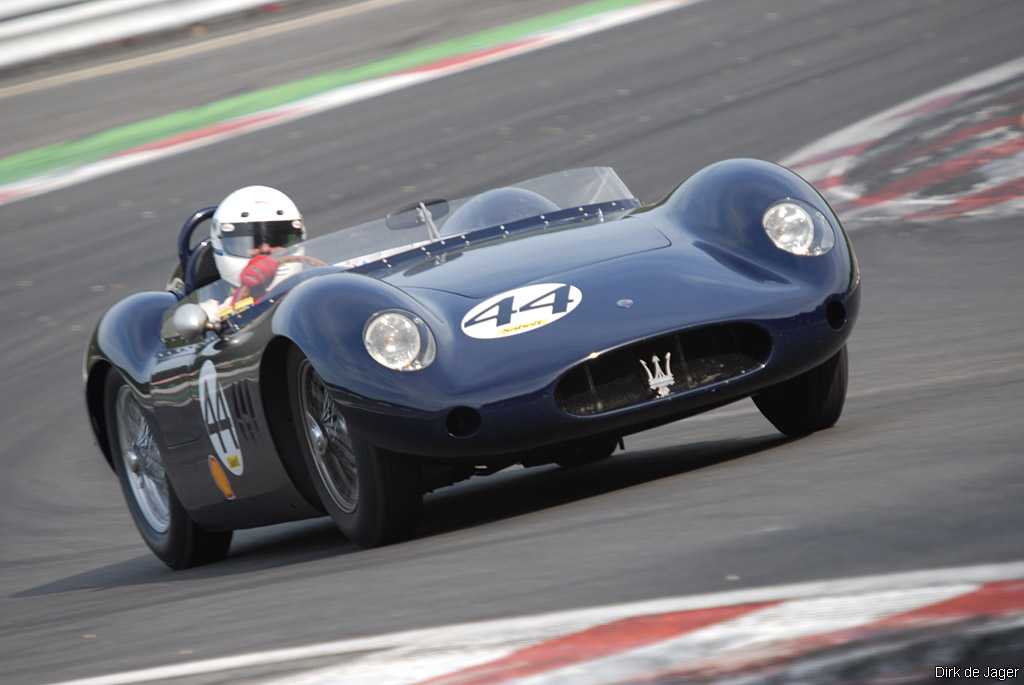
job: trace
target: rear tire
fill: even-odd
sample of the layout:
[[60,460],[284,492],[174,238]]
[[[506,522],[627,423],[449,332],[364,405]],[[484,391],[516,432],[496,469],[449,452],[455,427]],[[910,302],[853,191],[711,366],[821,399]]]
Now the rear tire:
[[296,348],[289,353],[287,373],[290,403],[300,449],[321,503],[338,528],[357,546],[369,548],[397,542],[413,536],[422,502],[418,466],[411,458],[380,449],[351,433],[341,408],[327,390],[326,385],[307,358]]
[[838,353],[817,367],[754,396],[753,400],[760,411],[780,432],[791,437],[799,437],[833,426],[841,415],[847,393],[848,377],[847,349],[845,345]]
[[172,569],[179,570],[223,560],[228,552],[233,532],[210,531],[193,522],[175,494],[168,478],[163,457],[154,439],[147,416],[133,390],[115,370],[107,378],[105,394],[105,413],[111,458],[129,510],[140,534],[153,553]]

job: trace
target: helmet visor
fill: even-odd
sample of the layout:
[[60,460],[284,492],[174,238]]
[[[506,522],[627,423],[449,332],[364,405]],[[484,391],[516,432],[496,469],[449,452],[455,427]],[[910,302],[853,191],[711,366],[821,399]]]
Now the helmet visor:
[[299,244],[303,238],[303,231],[302,222],[297,220],[237,223],[224,224],[221,229],[223,249],[227,253],[235,256],[246,257],[251,256],[265,244],[271,248],[287,248]]

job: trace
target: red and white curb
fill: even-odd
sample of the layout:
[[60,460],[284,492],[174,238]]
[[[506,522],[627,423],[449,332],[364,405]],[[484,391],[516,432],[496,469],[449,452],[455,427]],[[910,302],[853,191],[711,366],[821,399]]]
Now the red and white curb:
[[1024,58],[1017,59],[901,104],[819,140],[781,161],[821,190],[844,220],[930,219],[966,215],[1010,215],[1024,212]]
[[447,76],[655,16],[702,0],[652,0],[640,4],[604,12],[570,22],[564,25],[503,43],[397,73],[334,89],[300,100],[201,128],[190,132],[124,151],[98,161],[56,171],[0,186],[0,204],[66,187],[231,138],[400,90]]
[[[524,617],[441,627],[221,658],[73,681],[73,685],[137,683],[213,674],[229,679],[233,671],[245,668],[248,678],[265,666],[294,673],[259,680],[284,685],[544,685],[559,684],[590,685],[647,682],[762,682],[771,678],[817,683],[816,676],[882,657],[902,648],[939,640],[942,646],[923,658],[934,660],[923,664],[902,661],[914,676],[932,676],[939,668],[958,668],[956,642],[1024,630],[1024,562],[887,575],[652,600]],[[320,666],[313,671],[302,668],[314,658]],[[332,657],[337,665],[322,667],[326,657]],[[1023,663],[1014,678],[1024,675]],[[984,669],[986,664],[967,664]]]

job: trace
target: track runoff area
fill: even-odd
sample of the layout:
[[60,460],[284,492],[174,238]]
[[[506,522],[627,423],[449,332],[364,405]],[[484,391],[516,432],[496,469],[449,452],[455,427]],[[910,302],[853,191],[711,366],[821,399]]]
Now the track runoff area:
[[[653,600],[366,637],[167,666],[69,682],[61,685],[89,685],[156,682],[182,678],[187,682],[237,682],[245,680],[282,685],[471,685],[569,683],[574,685],[687,682],[916,682],[928,680],[1003,682],[1024,678],[1024,663],[1019,663],[1019,646],[1024,637],[1024,562],[878,576]],[[1017,663],[1007,662],[1004,646],[1015,643]],[[259,678],[258,673],[276,672],[273,678]]]
[[[784,586],[663,599],[353,639],[174,665],[75,681],[76,685],[154,682],[178,678],[257,673],[270,665],[281,675],[270,681],[288,685],[418,683],[424,685],[527,683],[715,682],[857,680],[898,677],[1003,681],[1024,678],[1024,664],[1007,663],[999,645],[1024,642],[1024,562]],[[846,220],[916,220],[968,215],[1005,216],[1024,211],[1024,126],[1019,105],[1024,96],[1024,59],[1019,59],[904,103],[825,138],[781,160],[820,188]],[[0,204],[69,185],[233,137],[666,12],[700,0],[657,0],[650,2],[595,2],[369,65],[333,72],[325,89],[323,76],[0,160]]]
[[1020,58],[908,101],[831,135],[787,157],[781,163],[801,174],[824,194],[844,221],[932,220],[960,216],[1012,216],[1024,213],[1024,114],[1020,103],[1024,102],[1024,58]]
[[349,67],[123,126],[78,140],[62,142],[0,159],[0,205],[141,165],[247,133],[330,110],[536,50],[648,18],[703,0],[592,0],[579,5],[447,41],[374,62]]
[[[1024,116],[1019,105],[1024,98],[1024,57],[911,100],[835,133],[781,160],[821,190],[844,220],[929,220],[958,216],[1009,216],[1024,212]],[[78,140],[66,141],[0,159],[0,205],[120,171],[244,134],[350,104],[661,14],[703,0],[594,0],[584,4],[369,63],[343,69],[116,128]]]

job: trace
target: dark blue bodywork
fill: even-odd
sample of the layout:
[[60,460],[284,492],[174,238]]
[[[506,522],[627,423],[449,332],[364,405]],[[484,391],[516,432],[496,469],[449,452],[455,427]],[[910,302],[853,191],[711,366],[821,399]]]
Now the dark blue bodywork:
[[[105,314],[86,358],[87,393],[94,426],[104,446],[99,376],[111,369],[125,374],[152,410],[175,490],[192,516],[205,526],[246,527],[318,513],[288,457],[275,450],[270,406],[280,389],[281,349],[294,344],[307,356],[343,407],[351,430],[379,447],[432,460],[471,459],[480,464],[510,462],[553,445],[600,436],[619,437],[750,396],[822,364],[845,345],[860,309],[859,271],[852,247],[837,217],[815,189],[784,167],[753,160],[728,160],[696,173],[656,206],[603,210],[598,217],[558,226],[536,221],[463,235],[351,268],[323,267],[307,271],[235,321],[233,331],[186,346],[166,332],[175,297],[165,294],[136,295]],[[608,410],[567,411],[563,399],[570,375],[591,374],[582,366],[616,358],[647,394],[644,365],[651,365],[651,352],[671,352],[670,340],[709,346],[721,336],[745,354],[749,364],[738,372],[660,396],[655,391]],[[253,415],[246,474],[236,486],[237,500],[226,503],[204,470],[209,439],[188,422],[197,415],[195,381],[202,359],[214,359],[232,392],[243,393]],[[577,287],[583,299],[564,317],[522,334],[494,339],[476,339],[462,332],[466,313],[487,297],[540,282]],[[364,324],[378,311],[397,308],[420,316],[436,338],[436,359],[423,370],[399,373],[370,359],[363,342]],[[821,256],[797,256],[776,248],[761,225],[766,207],[788,197],[819,210],[836,236],[834,247]]]
[[[443,264],[425,256],[399,267],[371,263],[356,273],[328,275],[300,284],[283,302],[274,318],[275,332],[296,339],[351,413],[351,419],[371,442],[390,449],[433,457],[459,456],[483,458],[607,432],[623,435],[716,406],[792,377],[825,361],[845,344],[859,309],[858,271],[852,248],[835,215],[814,188],[786,169],[761,162],[738,160],[717,164],[692,177],[658,205],[633,211],[614,221],[505,238],[468,248],[453,243]],[[555,385],[566,372],[589,357],[667,333],[724,323],[752,323],[767,332],[772,344],[763,367],[730,380],[594,416],[572,416],[555,405]],[[531,333],[495,340],[475,340],[459,332],[460,318],[482,297],[527,284],[551,281],[574,285],[583,292],[583,303],[568,316]],[[391,306],[409,310],[424,318],[437,337],[437,361],[416,373],[397,373],[366,361],[358,323]],[[764,208],[780,198],[800,199],[822,211],[839,237],[835,248],[821,257],[795,256],[775,248],[760,225]],[[466,407],[480,413],[479,429],[468,435],[453,436],[447,424],[452,410]],[[620,300],[632,300],[629,309],[618,306]]]

